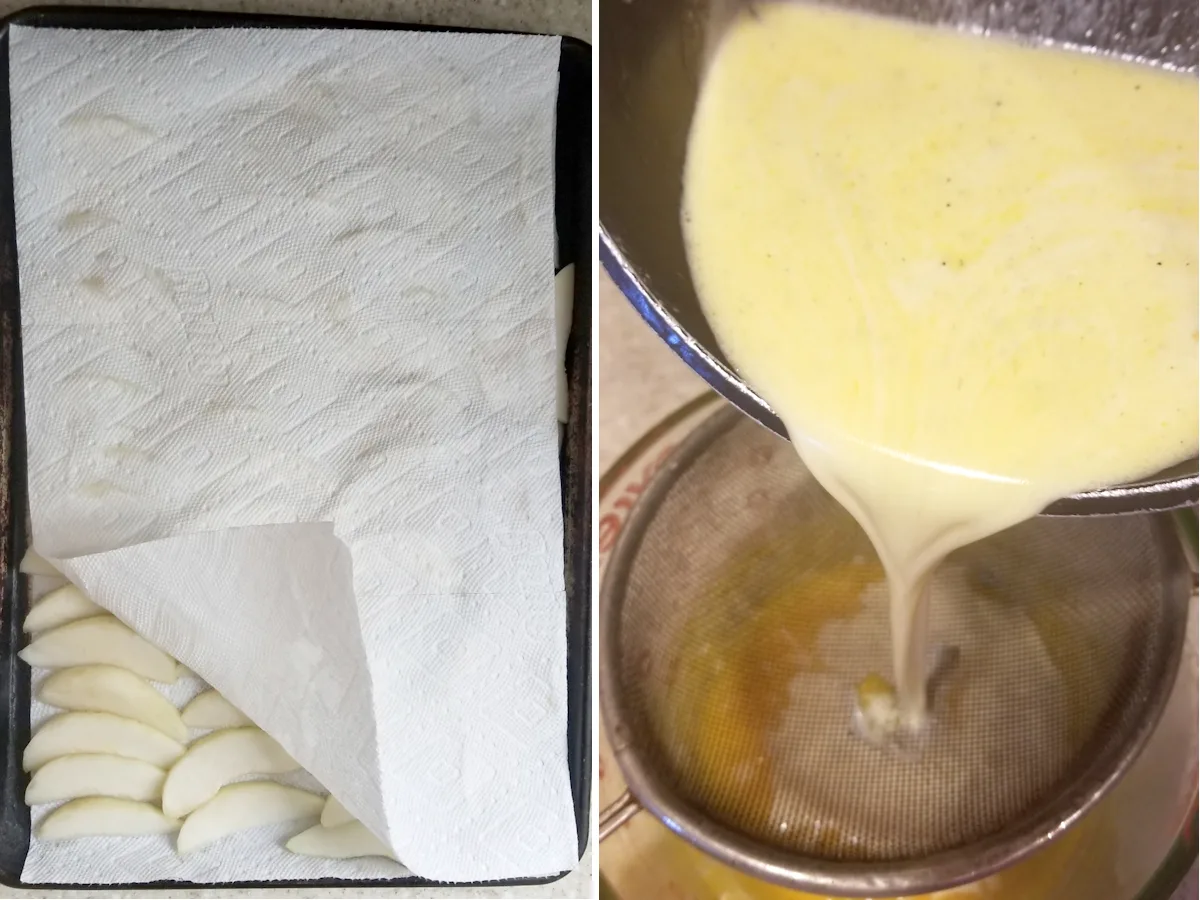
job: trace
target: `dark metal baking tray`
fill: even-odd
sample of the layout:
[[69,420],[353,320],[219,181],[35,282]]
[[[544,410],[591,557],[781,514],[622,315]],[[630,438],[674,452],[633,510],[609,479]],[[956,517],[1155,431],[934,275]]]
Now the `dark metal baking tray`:
[[[183,881],[119,884],[28,884],[19,880],[30,841],[30,814],[22,799],[28,780],[19,761],[29,739],[30,671],[15,655],[23,643],[22,625],[27,606],[26,584],[16,567],[26,547],[28,522],[18,266],[14,218],[8,71],[8,25],[82,29],[165,30],[200,28],[355,28],[463,32],[479,30],[330,19],[153,10],[61,7],[28,9],[0,21],[0,461],[0,520],[6,532],[0,546],[3,576],[0,599],[0,883],[21,888],[126,890],[151,888],[416,887],[463,887],[413,877],[377,880],[322,879],[197,884]],[[591,786],[590,632],[591,510],[591,394],[590,369],[592,234],[591,189],[591,48],[579,40],[562,37],[556,126],[555,207],[560,267],[575,263],[574,309],[567,349],[569,413],[560,459],[563,509],[567,622],[568,721],[565,733],[580,855],[587,843]],[[546,884],[567,873],[545,877],[482,883],[490,886]]]

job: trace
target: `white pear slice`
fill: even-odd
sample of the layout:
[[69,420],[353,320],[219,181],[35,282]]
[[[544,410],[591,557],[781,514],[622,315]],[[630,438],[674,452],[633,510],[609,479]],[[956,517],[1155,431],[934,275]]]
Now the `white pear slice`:
[[214,729],[231,728],[252,725],[252,721],[215,690],[207,690],[194,698],[182,711],[184,724],[194,728],[210,728]]
[[43,557],[30,548],[26,552],[19,565],[19,572],[28,575],[62,577],[62,573],[53,566]]
[[188,854],[235,832],[302,818],[317,817],[324,802],[321,796],[301,789],[269,781],[250,781],[225,786],[211,799],[188,817],[181,828],[177,842],[177,850],[182,855]]
[[92,665],[64,669],[53,673],[44,680],[39,691],[39,698],[49,705],[68,710],[103,712],[136,720],[157,729],[177,742],[187,742],[188,732],[177,709],[145,680],[126,669],[105,665]]
[[574,263],[563,268],[555,277],[555,309],[557,352],[557,373],[556,396],[558,422],[565,424],[568,418],[568,382],[566,370],[566,350],[572,323],[574,279]]
[[43,819],[38,829],[38,836],[46,841],[95,836],[131,836],[172,832],[179,828],[179,822],[168,818],[155,806],[142,802],[106,797],[88,797],[68,802],[57,808]]
[[115,617],[105,614],[71,622],[40,635],[18,654],[30,666],[49,668],[102,664],[122,667],[151,680],[173,684],[178,674],[176,661],[143,638]]
[[315,826],[291,838],[285,845],[287,850],[300,855],[333,859],[349,859],[372,856],[396,859],[390,849],[363,825],[355,820],[335,827]]
[[68,584],[47,593],[28,610],[23,625],[23,631],[34,632],[57,628],[62,625],[81,619],[104,614],[106,610],[92,602],[76,585]]
[[331,794],[327,799],[321,815],[321,825],[327,828],[333,828],[356,820],[337,799]]
[[214,797],[223,786],[245,776],[255,774],[279,774],[298,770],[300,766],[274,739],[257,727],[251,726],[217,731],[194,742],[179,761],[170,770],[163,789],[162,804],[164,812],[170,817],[181,817],[189,814]]
[[57,715],[40,727],[25,747],[22,767],[27,771],[36,771],[52,759],[75,754],[107,754],[143,761],[165,770],[183,755],[185,747],[162,732],[142,722],[105,712],[70,712]]
[[77,754],[57,758],[49,762],[34,774],[26,791],[25,802],[30,806],[92,796],[116,797],[139,801],[156,801],[161,797],[166,771],[145,762],[106,754]]

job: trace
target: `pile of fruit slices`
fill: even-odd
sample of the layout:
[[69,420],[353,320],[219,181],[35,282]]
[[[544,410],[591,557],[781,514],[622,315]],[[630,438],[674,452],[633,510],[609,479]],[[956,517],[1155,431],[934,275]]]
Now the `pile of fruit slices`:
[[[21,563],[22,573],[63,580],[29,609],[23,626],[32,639],[19,655],[31,667],[52,670],[39,686],[39,700],[63,711],[40,726],[25,749],[22,766],[32,774],[25,798],[29,806],[62,803],[43,818],[36,833],[42,840],[175,833],[177,853],[190,854],[237,832],[273,824],[320,817],[320,823],[291,837],[285,848],[297,854],[336,859],[382,856],[395,859],[390,850],[334,798],[270,780],[238,780],[300,771],[301,767],[281,746],[215,690],[205,690],[179,711],[151,682],[173,684],[187,669],[94,602],[32,550]],[[192,740],[193,729],[209,732]]]

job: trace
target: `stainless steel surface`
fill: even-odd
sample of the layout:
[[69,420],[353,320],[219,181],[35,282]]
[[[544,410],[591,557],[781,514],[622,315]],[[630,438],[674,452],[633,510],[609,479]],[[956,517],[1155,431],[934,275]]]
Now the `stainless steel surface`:
[[637,800],[630,792],[626,791],[620,798],[608,807],[601,811],[599,823],[599,838],[601,842],[619,829],[634,816],[643,809]]
[[[983,747],[953,746],[946,759],[971,759],[994,775],[981,792],[947,798],[944,773],[854,763],[855,794],[872,798],[863,808],[844,801],[844,792],[814,803],[822,774],[845,760],[831,751],[846,732],[850,707],[807,709],[802,729],[747,712],[752,722],[715,720],[707,713],[717,682],[692,679],[696,659],[734,660],[721,678],[747,677],[754,689],[778,683],[779,646],[754,643],[753,673],[738,673],[737,657],[722,654],[769,611],[764,597],[788,596],[789,618],[767,634],[786,633],[789,641],[816,631],[836,592],[818,577],[872,552],[845,512],[818,489],[788,445],[729,408],[711,417],[666,461],[631,513],[611,557],[601,593],[600,650],[601,701],[614,752],[629,789],[644,807],[697,846],[751,875],[797,888],[843,896],[911,895],[977,880],[1028,855],[1067,829],[1120,779],[1154,728],[1178,671],[1192,578],[1174,526],[1167,516],[1035,520],[960,553],[958,565],[1004,587],[996,602],[1016,604],[1034,621],[1058,623],[1043,635],[1062,670],[1078,672],[1072,695],[1088,698],[1069,714],[1073,737],[1044,743],[1053,765],[1018,768]],[[737,756],[717,745],[745,747],[744,734],[769,730],[785,738],[770,747],[770,804],[759,804]],[[849,697],[857,678],[890,665],[886,638],[868,649],[845,637],[822,646],[822,659],[862,658],[861,671],[844,685]],[[1028,646],[1007,633],[987,634],[998,648],[990,663],[1010,673],[1031,671]],[[804,799],[781,798],[778,786],[796,778],[807,779]],[[969,647],[970,636],[935,615],[954,642]],[[971,713],[988,722],[997,708],[986,704]],[[946,587],[944,609],[963,598]],[[874,816],[875,800],[892,814]]]
[[[735,405],[782,436],[787,434],[776,413],[732,370],[699,307],[684,250],[679,218],[686,139],[706,57],[739,0],[601,0],[599,7],[599,133],[601,260],[609,275],[645,320],[695,372]],[[917,20],[1088,47],[1190,71],[1197,69],[1198,15],[1195,0],[1015,0],[844,0],[839,5]],[[1197,503],[1199,479],[1196,458],[1131,484],[1076,495],[1054,503],[1045,512],[1050,515],[1113,514],[1172,509]]]

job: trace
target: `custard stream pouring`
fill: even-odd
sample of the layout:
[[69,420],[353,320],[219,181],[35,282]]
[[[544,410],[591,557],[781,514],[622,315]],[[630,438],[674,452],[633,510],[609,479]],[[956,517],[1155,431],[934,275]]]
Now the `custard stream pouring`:
[[843,895],[911,894],[965,882],[1007,864],[1061,833],[1119,777],[1151,730],[1175,676],[1191,581],[1171,524],[1147,517],[1053,523],[1034,517],[1060,499],[1176,465],[1197,452],[1196,80],[1184,74],[1104,57],[952,32],[803,4],[768,3],[735,14],[710,60],[689,131],[681,206],[686,256],[705,319],[734,367],[777,412],[800,459],[737,424],[704,426],[642,500],[615,552],[603,590],[605,716],[632,793],[698,845],[767,880]]
[[[976,881],[1036,852],[1079,820],[1124,775],[1153,731],[1178,673],[1193,582],[1194,514],[1072,518],[1039,517],[952,554],[930,585],[934,654],[953,647],[958,655],[946,677],[933,679],[928,740],[917,755],[888,754],[858,737],[849,725],[863,673],[888,671],[891,664],[887,590],[869,541],[850,515],[820,487],[787,443],[730,407],[712,414],[669,458],[633,508],[607,564],[600,597],[600,689],[604,723],[629,793],[601,814],[602,841],[643,807],[699,848],[755,877],[826,897],[903,897]],[[1181,541],[1176,516],[1191,516],[1189,544]]]

